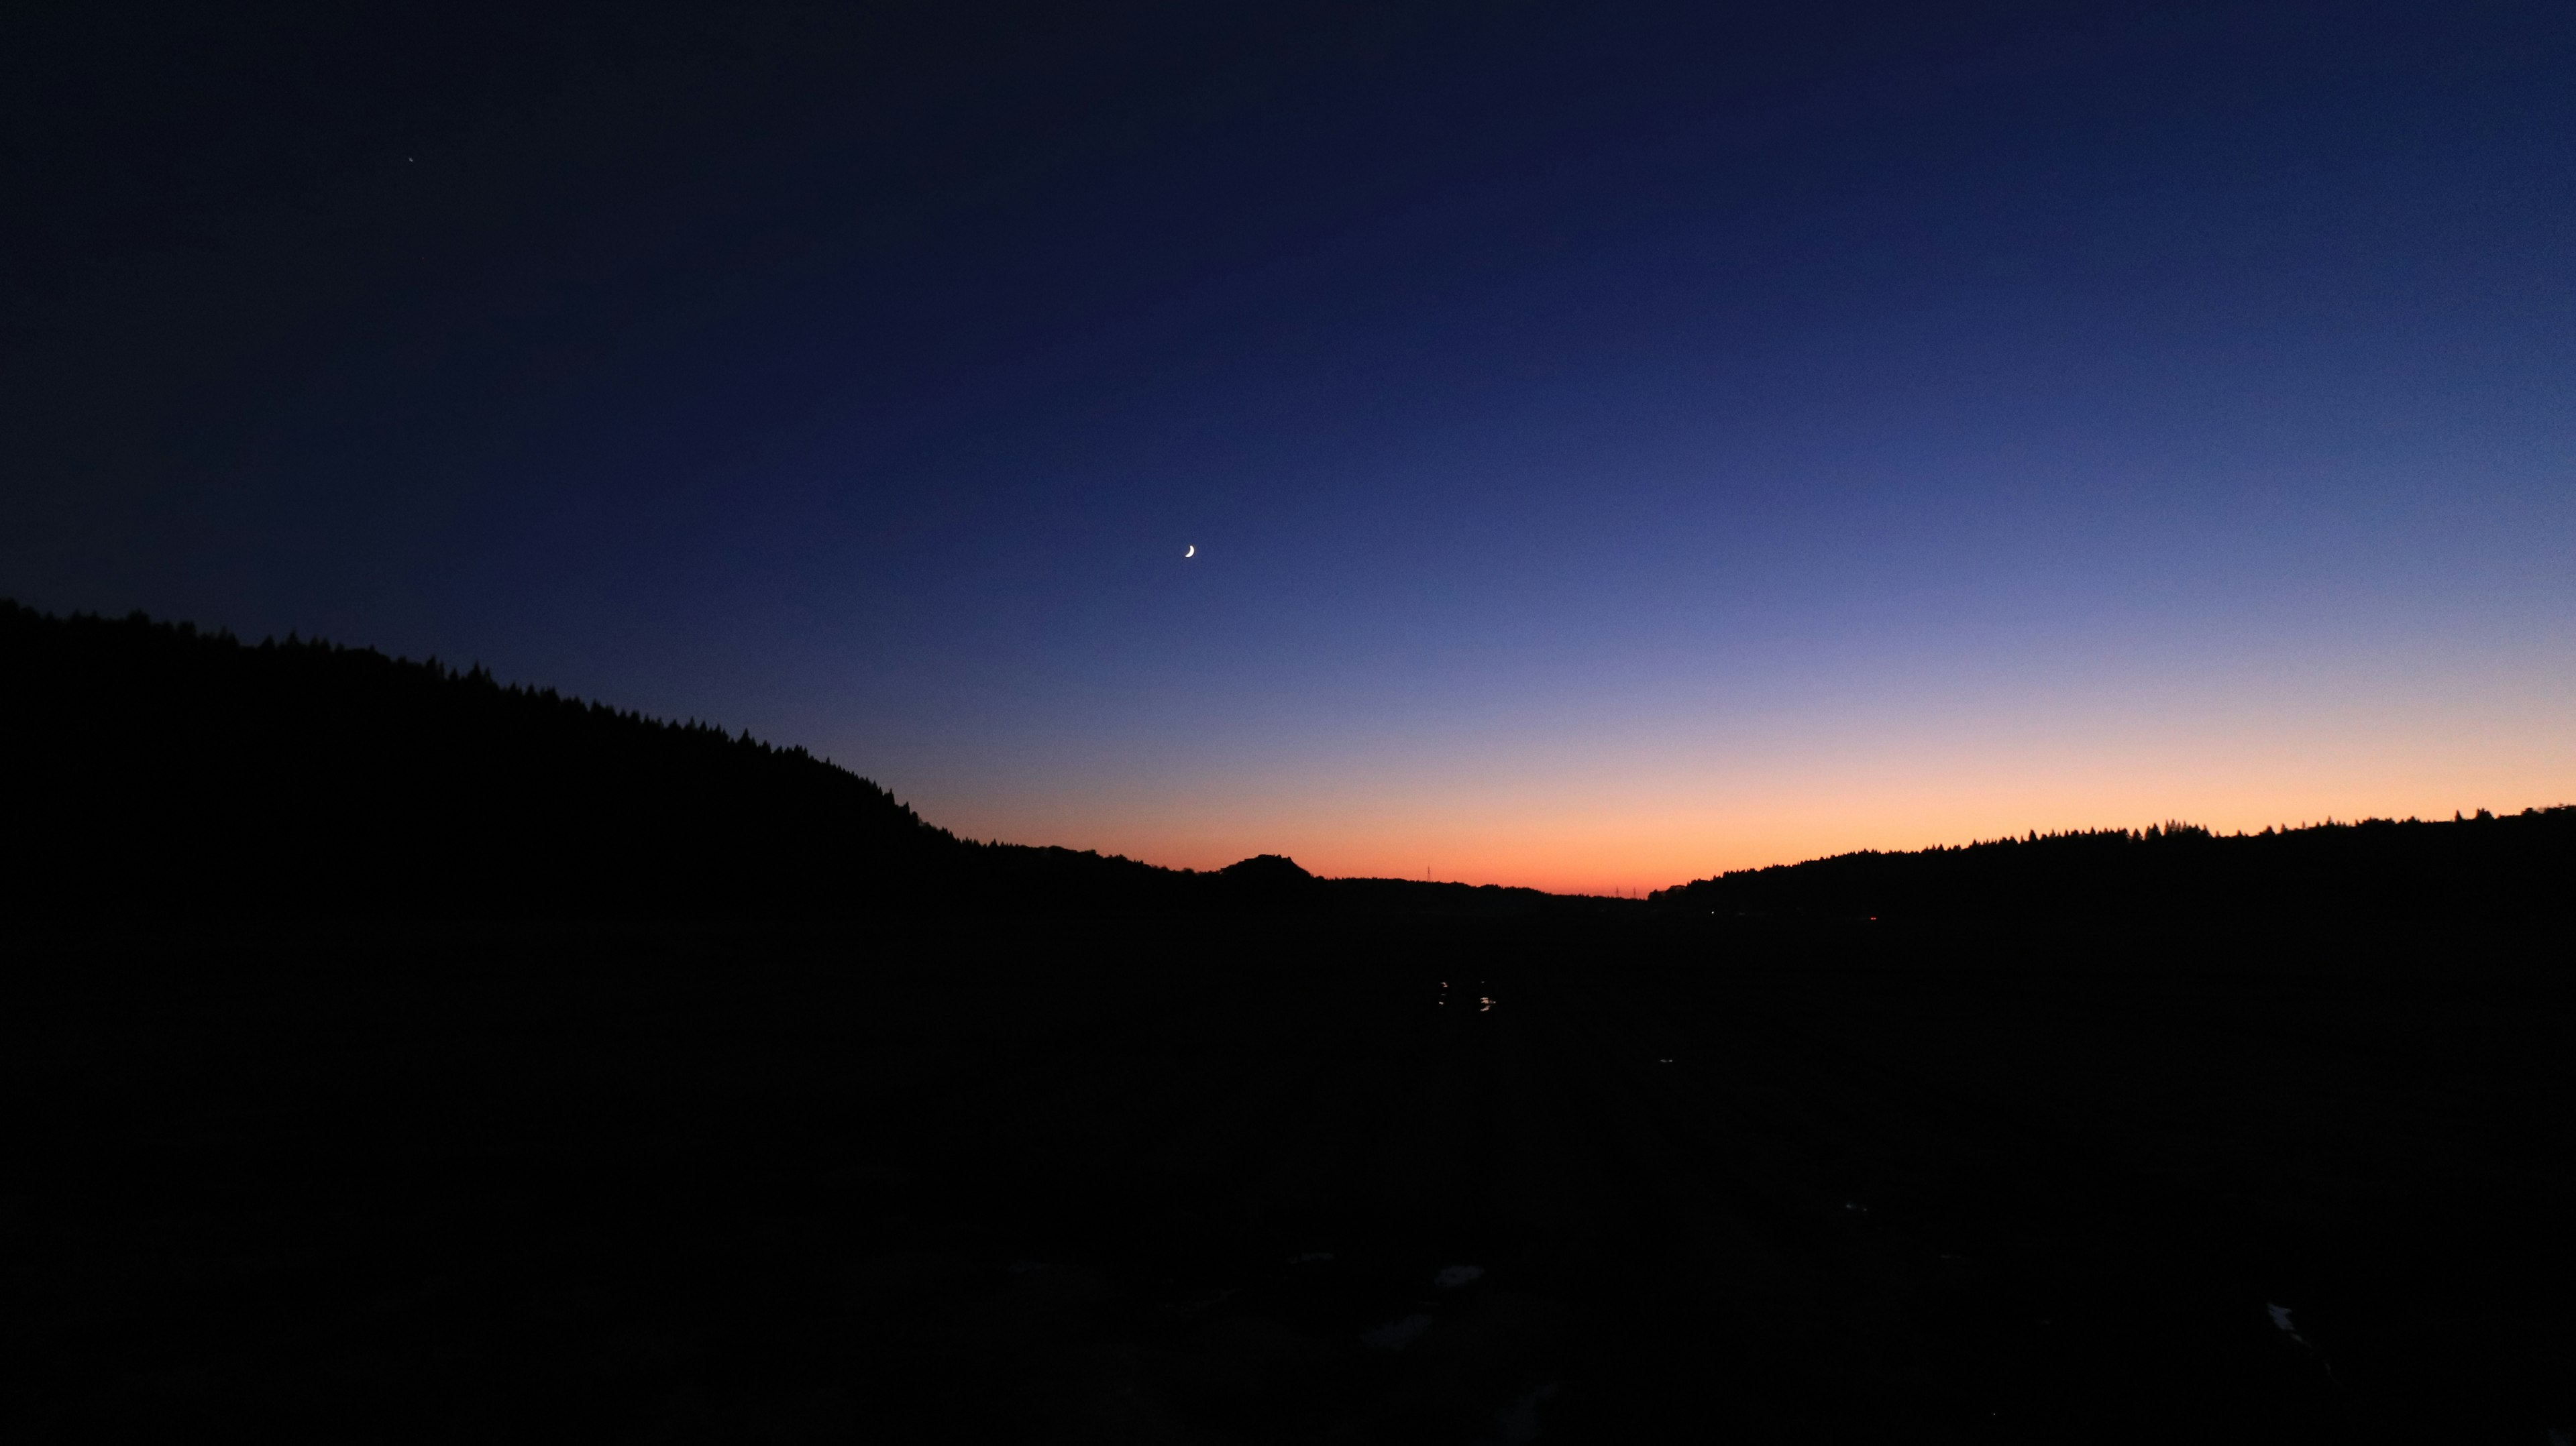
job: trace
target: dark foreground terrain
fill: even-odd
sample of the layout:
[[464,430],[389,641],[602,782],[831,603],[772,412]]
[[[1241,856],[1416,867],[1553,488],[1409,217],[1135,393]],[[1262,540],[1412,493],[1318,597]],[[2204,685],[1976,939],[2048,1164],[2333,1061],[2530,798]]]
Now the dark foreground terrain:
[[9,1439],[440,1441],[1156,1441],[2163,1440],[2548,1442],[2576,1424],[2576,1168],[2566,1129],[2576,996],[2562,962],[2525,936],[2080,937],[2067,933],[1770,933],[1312,920],[944,924],[909,939],[833,926],[253,923],[17,933],[0,1008],[6,1095],[6,1370],[0,1429]]

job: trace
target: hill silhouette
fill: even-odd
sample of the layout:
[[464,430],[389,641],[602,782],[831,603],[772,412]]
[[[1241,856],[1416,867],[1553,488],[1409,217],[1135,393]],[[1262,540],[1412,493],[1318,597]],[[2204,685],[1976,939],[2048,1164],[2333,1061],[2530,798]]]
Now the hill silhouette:
[[25,1387],[0,1394],[0,1437],[177,1440],[215,1420],[275,1442],[620,1433],[642,1439],[1489,1441],[1828,1440],[2538,1440],[2576,1417],[2562,1351],[2576,1329],[2563,1041],[2576,1022],[2576,982],[2547,943],[2576,810],[2218,837],[2178,824],[1824,860],[1704,879],[1638,903],[1399,879],[1323,879],[1275,853],[1196,873],[1092,853],[961,840],[828,759],[363,650],[0,608],[0,743],[7,747],[0,1107]]
[[328,911],[611,912],[835,907],[944,874],[969,846],[925,822],[877,785],[796,748],[778,748],[701,724],[671,724],[543,690],[500,685],[487,672],[292,637],[255,644],[142,617],[53,619],[14,605],[0,612],[0,670],[17,702],[2,725],[20,776],[7,872],[13,903],[145,910],[290,907]]
[[2190,823],[2041,834],[1908,852],[1861,851],[1793,864],[1729,872],[1651,894],[1649,902],[1665,910],[1729,919],[1910,922],[2021,918],[2086,919],[2099,922],[2238,919],[2311,920],[2343,927],[2378,919],[2524,921],[2558,908],[2576,858],[2576,806],[2553,806],[2498,818],[2485,810],[2451,821],[2368,819],[2222,836]]
[[217,912],[478,916],[890,915],[967,908],[1029,914],[1132,913],[1635,916],[1679,922],[2038,919],[2527,920],[2548,909],[2576,860],[2576,806],[2441,822],[2369,820],[2223,837],[2186,823],[2041,835],[1898,853],[1862,852],[1705,878],[1651,895],[1651,907],[1508,888],[1386,879],[1319,879],[1289,859],[1265,853],[1213,872],[1171,869],[1094,851],[968,840],[926,821],[877,783],[805,750],[496,680],[486,671],[294,637],[257,643],[145,617],[52,616],[0,602],[0,672],[12,701],[0,718],[14,825],[0,844],[0,908],[109,917]]
[[[881,786],[809,751],[496,680],[486,671],[294,637],[257,643],[143,616],[59,618],[0,602],[0,673],[13,704],[0,717],[0,743],[12,761],[12,826],[0,848],[0,908],[108,916],[217,912],[563,916],[894,914],[969,907],[1027,913],[1386,909],[1386,887],[1339,888],[1272,854],[1208,874],[1089,851],[969,840],[925,821]],[[1552,900],[1536,891],[1397,884],[1412,910],[1530,908]]]

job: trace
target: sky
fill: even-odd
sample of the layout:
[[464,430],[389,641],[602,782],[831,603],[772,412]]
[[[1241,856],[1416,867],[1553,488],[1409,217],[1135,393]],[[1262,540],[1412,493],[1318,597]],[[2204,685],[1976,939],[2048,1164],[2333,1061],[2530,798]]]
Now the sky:
[[23,7],[0,32],[0,594],[47,610],[143,611],[248,635],[319,635],[813,747],[961,833],[1208,867],[1276,851],[1318,872],[1627,891],[1825,853],[2180,818],[2219,828],[2576,802],[2576,11],[2562,5],[1298,5],[683,7]]

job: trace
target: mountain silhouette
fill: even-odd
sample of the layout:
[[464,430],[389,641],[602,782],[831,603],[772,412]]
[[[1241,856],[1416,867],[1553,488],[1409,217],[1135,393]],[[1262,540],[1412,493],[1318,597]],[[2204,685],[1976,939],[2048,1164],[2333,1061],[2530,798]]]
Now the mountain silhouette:
[[2449,821],[2370,819],[2224,835],[2187,823],[2056,833],[1905,852],[1856,852],[1794,864],[1729,872],[1652,894],[1649,902],[1665,910],[1727,919],[1906,922],[2028,918],[2097,921],[2268,919],[2345,927],[2373,920],[2526,921],[2558,908],[2576,859],[2576,806],[2553,806],[2498,818],[2485,810]]
[[[105,917],[214,912],[480,916],[889,915],[959,907],[1017,912],[1479,914],[1541,910],[1627,913],[1637,906],[1515,889],[1383,879],[1319,879],[1284,855],[1260,854],[1213,872],[1171,869],[1094,851],[968,840],[926,821],[877,783],[805,750],[495,680],[489,672],[289,636],[257,643],[147,618],[54,617],[0,602],[0,672],[12,703],[0,716],[14,822],[0,846],[0,908]],[[2183,822],[2012,838],[1911,852],[1864,852],[1718,875],[1654,893],[1647,912],[1663,921],[1913,921],[1999,919],[2531,919],[2552,906],[2576,861],[2576,806],[2434,821],[2377,819],[2223,836]]]
[[26,1385],[0,1400],[7,1439],[177,1439],[213,1419],[283,1442],[543,1434],[565,1420],[652,1440],[1691,1440],[2092,1440],[2113,1401],[2116,1439],[2537,1440],[2570,1399],[2549,1343],[2570,1339],[2566,1039],[2576,1002],[2555,926],[2576,809],[2218,835],[2179,823],[1834,858],[1713,876],[1634,903],[1424,880],[1323,878],[1276,852],[1196,873],[1093,852],[962,840],[867,779],[812,753],[358,649],[0,607],[0,906],[15,953],[0,975],[0,1101]]
[[[59,618],[0,602],[0,673],[11,701],[0,722],[11,770],[12,825],[0,847],[0,909],[109,918],[215,912],[476,916],[883,915],[962,907],[1026,913],[1385,909],[1391,881],[1321,881],[1285,857],[1263,854],[1216,872],[1164,868],[1096,851],[969,840],[925,821],[883,787],[799,746],[780,747],[699,722],[667,722],[544,689],[502,684],[485,671],[293,637],[256,643],[142,616]],[[1537,891],[1394,884],[1409,910],[1529,908],[1552,898]]]

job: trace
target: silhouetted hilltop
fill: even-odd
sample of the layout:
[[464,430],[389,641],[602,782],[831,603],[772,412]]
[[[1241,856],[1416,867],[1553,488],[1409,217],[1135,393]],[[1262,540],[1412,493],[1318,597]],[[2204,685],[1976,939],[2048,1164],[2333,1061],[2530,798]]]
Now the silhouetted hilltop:
[[1654,893],[1650,901],[1664,909],[1730,918],[1888,921],[2025,917],[2083,917],[2097,920],[2199,918],[2320,918],[2340,924],[2369,919],[2525,919],[2562,906],[2576,861],[2576,806],[2559,806],[2498,818],[2486,812],[2448,822],[2375,819],[2221,836],[2184,823],[2027,836],[1909,852],[1861,852],[1721,875]]
[[53,619],[10,604],[0,610],[0,668],[11,702],[1,723],[12,777],[5,888],[17,905],[150,909],[225,907],[510,913],[837,907],[953,872],[970,847],[922,820],[875,784],[807,753],[533,689],[498,685],[488,673],[293,638],[254,644],[141,617]]
[[[141,617],[58,619],[0,602],[0,746],[6,746],[8,827],[0,836],[0,908],[105,917],[213,911],[506,915],[865,914],[963,908],[1037,914],[1115,912],[1452,916],[1625,914],[1636,906],[1514,889],[1382,879],[1319,879],[1286,857],[1263,854],[1213,872],[1168,869],[1098,852],[969,841],[928,823],[873,782],[805,751],[496,681],[486,672],[289,637],[255,644]],[[2556,906],[2576,868],[2576,806],[2445,822],[2376,820],[2222,837],[2186,824],[2031,836],[1907,853],[1864,852],[1702,879],[1652,896],[1664,919],[2256,918],[2528,919]]]
[[[216,911],[537,916],[916,912],[950,907],[1025,913],[1381,911],[1386,890],[1318,879],[1285,857],[1265,854],[1208,874],[1087,851],[970,841],[927,823],[878,785],[810,752],[497,681],[486,672],[291,637],[256,644],[142,616],[56,618],[0,601],[0,748],[6,748],[8,827],[0,837],[0,909],[102,916]],[[1491,901],[1426,895],[1409,907],[1448,911]]]

